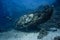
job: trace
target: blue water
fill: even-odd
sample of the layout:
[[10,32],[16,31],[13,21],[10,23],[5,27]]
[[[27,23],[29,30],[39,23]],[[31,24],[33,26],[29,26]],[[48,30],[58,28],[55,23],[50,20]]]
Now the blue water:
[[[45,4],[51,5],[54,4],[56,6],[56,5],[59,6],[59,0],[0,0],[0,30],[5,30],[8,29],[14,26],[13,24],[16,21],[18,17],[19,18],[22,15],[26,14],[27,11],[36,9],[38,6],[40,6],[40,5],[45,5]],[[58,5],[57,5],[58,4]]]

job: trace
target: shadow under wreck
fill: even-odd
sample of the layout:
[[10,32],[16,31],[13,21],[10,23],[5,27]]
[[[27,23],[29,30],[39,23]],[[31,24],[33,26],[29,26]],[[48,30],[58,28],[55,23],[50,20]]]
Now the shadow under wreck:
[[29,13],[31,14],[27,14],[20,17],[19,18],[16,22],[16,26],[15,29],[26,32],[27,32],[40,31],[40,28],[38,27],[39,25],[44,23],[48,21],[50,19],[53,12],[53,7],[55,6],[51,5],[53,6],[45,5],[43,10],[40,10],[39,6],[38,9],[37,9],[32,12]]

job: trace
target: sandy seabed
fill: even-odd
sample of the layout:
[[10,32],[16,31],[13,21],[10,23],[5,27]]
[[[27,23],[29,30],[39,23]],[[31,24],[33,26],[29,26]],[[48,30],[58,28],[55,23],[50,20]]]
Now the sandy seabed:
[[58,30],[54,32],[50,31],[49,31],[47,36],[46,36],[41,39],[37,39],[37,37],[39,33],[40,32],[34,33],[27,33],[14,30],[13,30],[6,32],[0,33],[0,40],[54,40],[54,37],[59,36],[60,36],[60,30],[58,28]]

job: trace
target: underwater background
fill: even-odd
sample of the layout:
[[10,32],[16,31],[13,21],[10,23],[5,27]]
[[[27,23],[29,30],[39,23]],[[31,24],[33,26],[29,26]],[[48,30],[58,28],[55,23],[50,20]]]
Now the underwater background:
[[[29,12],[35,9],[39,6],[48,4],[49,5],[54,5],[54,9],[55,7],[54,11],[55,10],[51,18],[48,22],[43,25],[40,26],[44,27],[47,26],[52,27],[56,27],[60,28],[60,0],[0,0],[0,40],[39,40],[35,38],[37,37],[33,37],[38,35],[38,33],[26,33],[14,30],[16,20],[21,16],[25,14],[27,13],[25,12]],[[52,33],[51,31],[49,34],[45,39],[45,40],[52,40],[54,39],[50,39],[53,38],[55,35],[56,37],[56,33],[58,36],[60,33],[59,31]],[[51,38],[47,38],[50,36]],[[52,37],[53,34],[54,36]],[[44,40],[44,39],[40,39],[43,40]],[[30,35],[31,35],[31,36],[30,37]],[[21,36],[22,36],[22,37],[21,38]],[[54,34],[54,33],[55,33],[55,34]]]

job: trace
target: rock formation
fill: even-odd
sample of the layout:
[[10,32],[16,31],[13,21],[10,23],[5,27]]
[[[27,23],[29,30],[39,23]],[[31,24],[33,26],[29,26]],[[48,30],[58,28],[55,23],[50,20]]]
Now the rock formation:
[[60,36],[56,36],[55,38],[54,36],[54,40],[60,40]]

